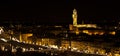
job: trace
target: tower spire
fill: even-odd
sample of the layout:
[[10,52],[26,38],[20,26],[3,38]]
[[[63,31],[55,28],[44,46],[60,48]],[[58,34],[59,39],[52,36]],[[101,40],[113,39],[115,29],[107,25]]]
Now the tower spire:
[[77,25],[77,10],[75,9],[74,8],[72,16],[73,18],[73,24],[74,26]]

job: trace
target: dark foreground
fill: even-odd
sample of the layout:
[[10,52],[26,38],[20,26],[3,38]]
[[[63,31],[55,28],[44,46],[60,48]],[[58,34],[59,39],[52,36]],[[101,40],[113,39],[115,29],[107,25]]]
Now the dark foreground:
[[101,56],[101,55],[87,54],[80,53],[68,52],[64,52],[55,54],[50,52],[40,52],[36,51],[22,52],[17,52],[13,53],[9,51],[0,51],[0,56]]

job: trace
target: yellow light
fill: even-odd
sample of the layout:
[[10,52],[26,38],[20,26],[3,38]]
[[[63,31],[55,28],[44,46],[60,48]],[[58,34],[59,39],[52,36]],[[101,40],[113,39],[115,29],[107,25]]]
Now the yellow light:
[[24,40],[24,41],[28,41],[28,37],[33,36],[33,34],[31,33],[25,34],[21,34],[20,32],[20,42]]
[[31,41],[28,43],[31,44]]
[[92,33],[88,33],[88,35],[92,35]]
[[74,8],[72,16],[73,18],[73,24],[74,26],[77,25],[77,10],[75,9]]
[[28,43],[28,41],[25,42]]
[[73,30],[73,26],[71,25],[69,25],[69,29],[72,30]]
[[35,44],[38,45],[38,42]]
[[79,34],[78,30],[77,32],[76,30],[76,34]]
[[120,56],[120,54],[114,54],[114,56]]
[[97,32],[94,33],[95,35],[99,33]]
[[4,45],[1,49],[4,51],[5,49]]
[[57,27],[63,27],[61,26],[54,26]]
[[22,39],[21,32],[19,38],[20,42],[22,42]]
[[23,52],[25,52],[27,50],[24,48],[22,48]]
[[87,27],[91,27],[91,25],[87,25]]
[[41,42],[39,42],[39,45],[41,45]]
[[83,33],[89,33],[88,30],[83,30]]
[[98,35],[103,35],[105,33],[102,32]]
[[117,33],[114,31],[112,32],[110,32],[110,34],[115,35]]
[[80,24],[75,27],[87,27],[87,28],[91,27],[95,28],[98,27],[94,24]]

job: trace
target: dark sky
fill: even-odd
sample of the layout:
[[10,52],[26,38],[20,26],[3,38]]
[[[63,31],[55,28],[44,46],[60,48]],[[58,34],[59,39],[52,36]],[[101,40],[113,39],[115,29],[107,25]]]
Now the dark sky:
[[77,9],[78,13],[78,20],[80,24],[81,20],[86,20],[86,22],[93,21],[95,22],[105,20],[107,21],[118,20],[119,16],[118,11],[119,10],[117,6],[116,5],[118,4],[114,4],[113,1],[67,1],[69,0],[63,1],[26,1],[18,0],[16,1],[9,1],[1,2],[0,5],[0,19],[3,19],[0,21],[11,21],[16,22],[18,21],[23,22],[21,21],[27,22],[31,22],[48,23],[72,23],[72,11],[75,7]]

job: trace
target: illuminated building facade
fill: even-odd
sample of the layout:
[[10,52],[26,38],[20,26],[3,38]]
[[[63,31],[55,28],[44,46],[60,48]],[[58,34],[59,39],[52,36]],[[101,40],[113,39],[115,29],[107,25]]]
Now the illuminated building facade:
[[96,24],[87,24],[81,23],[83,24],[77,24],[77,10],[75,9],[74,8],[72,16],[73,20],[73,26],[77,27],[78,28],[83,27],[92,28],[96,28],[97,27]]
[[20,41],[22,42],[23,41],[27,41],[29,39],[27,38],[34,35],[32,33],[28,33],[26,34],[20,34]]
[[[71,33],[76,33],[76,34],[79,34],[79,33],[85,33],[89,35],[103,35],[105,33],[105,31],[101,29],[99,29],[99,27],[96,24],[84,24],[82,20],[82,24],[77,24],[77,10],[76,9],[73,10],[72,18],[73,18],[73,24],[71,24],[69,25],[69,29],[71,31]],[[115,35],[115,31],[110,31],[109,34]],[[89,28],[92,28],[92,30],[90,30]],[[98,29],[97,31],[96,29]],[[88,30],[89,29],[89,30]]]

